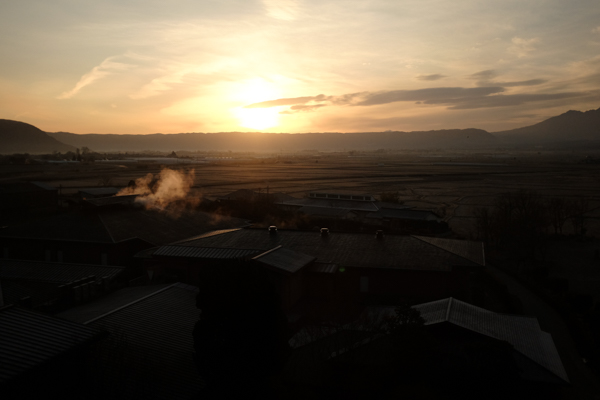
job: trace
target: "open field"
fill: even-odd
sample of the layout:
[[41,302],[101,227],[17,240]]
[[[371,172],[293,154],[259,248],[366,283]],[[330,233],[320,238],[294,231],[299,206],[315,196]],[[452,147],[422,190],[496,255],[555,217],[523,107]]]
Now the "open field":
[[[523,189],[535,190],[546,197],[587,198],[592,211],[588,213],[588,234],[600,238],[600,165],[580,163],[585,155],[569,152],[526,152],[506,154],[473,154],[465,153],[441,154],[429,153],[421,154],[412,152],[404,154],[368,153],[364,156],[350,156],[346,153],[321,153],[309,155],[244,156],[230,160],[199,164],[172,165],[167,167],[186,171],[195,170],[194,188],[197,194],[213,198],[241,188],[274,192],[282,192],[299,197],[310,191],[330,191],[343,190],[377,195],[384,191],[399,191],[401,200],[407,205],[434,210],[441,214],[459,236],[471,237],[474,209],[492,204],[496,194]],[[19,179],[44,181],[61,189],[63,194],[74,193],[80,188],[98,186],[109,181],[109,186],[124,187],[129,182],[150,173],[158,174],[162,167],[157,164],[93,164],[0,165],[0,182]],[[567,233],[571,227],[567,223]]]

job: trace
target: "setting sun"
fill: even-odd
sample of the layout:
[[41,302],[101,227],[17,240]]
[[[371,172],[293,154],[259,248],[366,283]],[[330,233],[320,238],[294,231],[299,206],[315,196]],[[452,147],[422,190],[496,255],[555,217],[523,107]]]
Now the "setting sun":
[[267,129],[279,125],[279,117],[278,110],[270,108],[264,109],[257,109],[239,108],[234,110],[234,113],[239,121],[239,125],[243,127],[259,130]]

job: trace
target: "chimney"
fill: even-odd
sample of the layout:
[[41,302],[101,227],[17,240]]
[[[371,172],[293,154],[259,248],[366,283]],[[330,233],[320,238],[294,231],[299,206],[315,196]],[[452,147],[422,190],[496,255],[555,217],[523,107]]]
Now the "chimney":
[[269,234],[272,235],[276,235],[277,233],[277,227],[273,225],[269,227]]
[[322,228],[321,227],[320,232],[321,237],[328,237],[329,235],[329,229],[327,228]]
[[383,240],[384,238],[384,231],[382,230],[377,230],[376,232],[376,236],[377,240]]

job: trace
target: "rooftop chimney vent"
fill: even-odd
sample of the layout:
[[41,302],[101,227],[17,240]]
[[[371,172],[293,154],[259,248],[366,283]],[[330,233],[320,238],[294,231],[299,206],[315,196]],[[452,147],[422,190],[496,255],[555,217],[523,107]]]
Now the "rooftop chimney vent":
[[329,233],[329,229],[327,228],[321,228],[320,231],[321,237],[328,237]]
[[273,235],[277,234],[277,227],[275,226],[270,226],[269,228],[269,232],[272,236]]
[[382,230],[377,230],[376,233],[376,238],[379,240],[383,240],[384,236],[384,231]]

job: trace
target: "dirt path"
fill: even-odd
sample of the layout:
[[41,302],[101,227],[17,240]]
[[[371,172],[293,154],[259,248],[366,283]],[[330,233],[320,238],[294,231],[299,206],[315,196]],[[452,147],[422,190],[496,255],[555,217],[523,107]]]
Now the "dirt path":
[[568,329],[560,315],[555,312],[553,308],[512,277],[499,269],[489,265],[485,268],[501,282],[506,284],[511,294],[519,297],[522,301],[524,314],[537,317],[543,331],[550,332],[572,385],[563,389],[565,399],[600,399],[600,381],[583,361],[572,339]]

